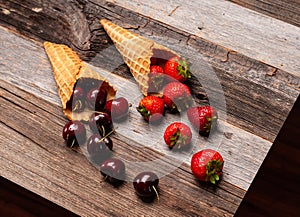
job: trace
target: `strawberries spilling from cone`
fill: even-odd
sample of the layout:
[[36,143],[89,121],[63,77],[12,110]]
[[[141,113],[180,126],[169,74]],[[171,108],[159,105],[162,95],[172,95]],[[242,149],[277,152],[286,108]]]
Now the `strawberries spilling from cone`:
[[[121,27],[103,18],[100,22],[107,33],[122,56],[130,71],[137,82],[141,91],[145,97],[140,102],[150,102],[148,96],[155,96],[161,98],[168,109],[172,112],[182,112],[188,110],[188,114],[190,122],[201,135],[208,136],[211,129],[217,119],[217,115],[214,109],[210,106],[206,107],[205,106],[187,110],[194,104],[190,89],[184,82],[191,77],[190,64],[186,58],[182,57],[174,51],[153,41]],[[146,121],[149,121],[150,111],[154,111],[158,107],[158,103],[148,103],[146,108],[140,104],[137,108]],[[161,102],[161,100],[155,98],[155,100],[151,98],[152,101]],[[159,105],[161,114],[164,112],[161,105]],[[205,114],[204,110],[210,114]],[[213,115],[212,116],[209,112],[210,110]]]
[[[159,77],[153,86],[153,80],[156,81],[156,75],[162,74],[162,70],[166,71],[165,76],[172,80],[184,81],[190,77],[189,65],[187,61],[179,56],[176,52],[166,47],[151,40],[141,36],[133,32],[127,30],[103,18],[100,22],[111,39],[122,56],[124,61],[130,69],[130,71],[137,82],[141,91],[145,96],[150,95],[154,95],[162,97],[163,93],[163,88],[164,78]],[[155,66],[155,70],[151,70],[151,66]],[[159,66],[162,69],[158,69]]]

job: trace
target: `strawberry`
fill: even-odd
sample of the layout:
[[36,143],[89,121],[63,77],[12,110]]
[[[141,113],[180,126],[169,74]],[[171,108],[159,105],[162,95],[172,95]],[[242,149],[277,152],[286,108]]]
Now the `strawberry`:
[[171,82],[166,85],[163,92],[163,96],[164,102],[171,110],[172,111],[176,112],[180,112],[187,109],[192,103],[192,98],[190,90],[188,86],[184,84],[177,81],[175,82]]
[[138,108],[137,106],[137,111],[143,116],[146,121],[156,122],[156,121],[160,120],[164,112],[164,104],[163,99],[155,96],[145,96],[140,102]]
[[189,70],[189,64],[187,60],[186,59],[176,56],[174,57],[173,57],[167,61],[164,67],[165,74],[181,82],[183,82],[187,80],[187,79],[191,77],[191,73]]
[[195,106],[197,107],[192,107],[187,110],[187,115],[189,120],[195,129],[199,131],[199,133],[204,135],[207,136],[208,136],[211,130],[216,123],[218,118],[217,113],[213,107],[209,106]]
[[209,181],[214,184],[218,181],[219,181],[219,177],[222,173],[222,171],[224,163],[223,159],[219,152],[216,151],[211,149],[205,149],[198,152],[192,156],[191,163],[191,169],[193,174],[198,180],[207,182],[208,181]]
[[164,79],[165,77],[163,68],[157,65],[153,65],[150,67],[149,80],[148,82],[149,86],[148,92],[156,92],[162,88],[164,84]]
[[191,141],[192,137],[192,133],[190,129],[186,124],[179,122],[174,122],[167,127],[164,133],[164,139],[166,143],[169,147],[171,149],[175,146],[179,149],[188,145]]

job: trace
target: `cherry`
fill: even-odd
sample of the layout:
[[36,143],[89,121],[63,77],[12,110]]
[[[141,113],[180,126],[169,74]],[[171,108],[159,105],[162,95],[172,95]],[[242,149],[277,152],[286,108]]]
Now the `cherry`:
[[81,87],[86,93],[90,91],[93,88],[97,88],[101,87],[101,86],[103,82],[102,80],[98,80],[91,78],[82,78],[82,77],[78,79],[76,85],[77,86]]
[[159,200],[157,188],[158,187],[159,179],[157,175],[155,173],[147,171],[148,172],[142,172],[135,177],[133,181],[133,185],[136,192],[139,197],[145,202],[149,202],[153,200],[156,196]]
[[110,115],[104,112],[95,112],[95,113],[91,115],[91,117],[89,121],[89,126],[91,130],[95,133],[97,133],[99,132],[103,137],[109,134],[113,131],[113,124]]
[[98,111],[100,111],[104,110],[106,102],[107,94],[107,93],[106,89],[102,88],[92,88],[87,94],[87,99],[86,97],[88,107],[91,109]]
[[75,120],[76,121],[70,121],[66,123],[63,129],[63,134],[62,132],[63,137],[66,142],[67,146],[72,148],[72,147],[83,144],[85,142],[86,136],[86,130],[83,124],[79,121]]
[[112,147],[113,149],[113,144],[112,140],[108,137],[102,137],[98,134],[92,134],[88,140],[87,145],[87,150],[92,159],[100,162],[108,157],[111,153]]
[[104,176],[106,181],[114,185],[115,186],[122,184],[125,178],[125,166],[124,162],[120,160],[115,158],[111,158],[103,162],[100,167],[100,173]]
[[85,106],[85,101],[84,97],[85,97],[84,91],[81,87],[77,87],[77,85],[74,89],[73,93],[71,97],[70,103],[72,103],[72,111],[77,112],[82,112],[84,110]]
[[122,97],[116,99],[107,101],[106,106],[105,108],[107,112],[111,117],[114,121],[122,120],[123,118],[127,117],[127,116],[129,112],[129,104],[126,98]]

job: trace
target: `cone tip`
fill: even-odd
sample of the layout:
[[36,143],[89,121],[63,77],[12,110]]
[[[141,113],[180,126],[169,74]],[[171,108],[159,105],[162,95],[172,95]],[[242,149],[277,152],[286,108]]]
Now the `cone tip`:
[[104,18],[100,20],[100,22],[103,26],[104,25],[109,22],[107,19]]
[[51,44],[51,42],[46,41],[43,43],[44,47],[45,47]]

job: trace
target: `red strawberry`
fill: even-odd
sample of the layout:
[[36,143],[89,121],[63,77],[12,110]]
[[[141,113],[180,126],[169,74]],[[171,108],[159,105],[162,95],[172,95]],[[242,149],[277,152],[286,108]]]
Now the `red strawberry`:
[[176,112],[178,111],[180,112],[187,109],[192,103],[192,98],[190,90],[188,86],[184,84],[177,81],[176,82],[172,82],[167,84],[164,89],[163,96],[164,102],[171,110]]
[[149,86],[148,92],[156,92],[162,88],[164,84],[164,79],[165,77],[163,68],[157,65],[154,65],[150,67],[149,80],[148,82]]
[[145,96],[140,102],[138,108],[137,106],[137,111],[143,116],[146,121],[156,122],[156,121],[160,120],[164,112],[164,104],[163,99],[155,96]]
[[179,149],[188,145],[191,141],[192,137],[192,133],[190,129],[186,124],[178,122],[174,122],[167,127],[164,133],[164,139],[166,143],[169,147],[171,149],[175,146]]
[[216,124],[218,116],[217,113],[213,107],[209,106],[195,106],[197,107],[192,107],[187,110],[187,115],[189,120],[195,129],[199,131],[199,133],[204,135],[207,136],[210,132],[213,126]]
[[181,82],[183,82],[189,78],[191,77],[191,73],[189,70],[189,64],[187,60],[186,59],[175,56],[167,61],[164,67],[165,74]]
[[221,175],[224,163],[223,159],[219,152],[216,151],[211,149],[204,149],[194,154],[191,160],[191,168],[192,172],[197,179],[201,181],[209,181],[214,184],[219,180],[219,176]]

